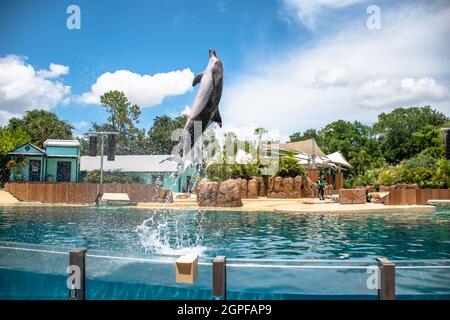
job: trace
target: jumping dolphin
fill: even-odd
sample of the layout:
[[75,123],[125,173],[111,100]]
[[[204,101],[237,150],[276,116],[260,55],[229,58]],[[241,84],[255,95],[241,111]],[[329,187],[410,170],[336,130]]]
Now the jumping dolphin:
[[209,61],[205,71],[195,77],[192,84],[193,86],[200,85],[189,115],[180,141],[174,148],[172,152],[172,159],[179,158],[178,162],[191,150],[195,143],[201,135],[198,134],[194,134],[194,123],[198,121],[197,127],[201,121],[201,134],[204,132],[211,123],[216,122],[222,128],[222,121],[218,107],[221,98],[223,86],[223,66],[221,60],[218,58],[215,50],[209,48]]

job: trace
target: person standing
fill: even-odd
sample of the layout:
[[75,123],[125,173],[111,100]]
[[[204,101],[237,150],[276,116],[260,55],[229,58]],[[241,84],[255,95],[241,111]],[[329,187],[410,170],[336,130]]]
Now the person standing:
[[319,198],[320,200],[324,200],[324,193],[325,183],[323,177],[324,176],[320,176],[318,181],[317,184],[318,184]]

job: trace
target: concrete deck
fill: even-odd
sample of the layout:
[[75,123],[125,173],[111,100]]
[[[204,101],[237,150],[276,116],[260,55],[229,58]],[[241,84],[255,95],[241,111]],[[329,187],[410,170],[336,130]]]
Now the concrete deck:
[[13,196],[9,193],[3,190],[0,190],[0,204],[13,204],[20,203],[20,201],[18,200]]
[[402,212],[409,213],[432,213],[436,211],[436,207],[427,205],[395,205],[389,206],[381,204],[368,203],[366,204],[352,204],[342,205],[329,200],[321,201],[317,199],[279,199],[259,198],[257,199],[243,199],[243,207],[237,207],[233,208],[227,207],[223,207],[200,208],[194,199],[175,199],[174,203],[166,204],[142,203],[137,203],[137,208],[148,209],[196,210],[238,211],[249,212],[270,212],[292,214],[315,213],[323,214],[324,213],[382,213],[398,213]]
[[[359,213],[432,213],[436,211],[436,206],[428,205],[388,205],[368,203],[366,204],[351,204],[343,205],[334,202],[328,199],[324,201],[317,199],[273,199],[269,198],[247,199],[243,199],[243,207],[218,207],[202,208],[198,206],[195,198],[187,199],[174,199],[174,203],[138,203],[136,207],[142,209],[160,209],[183,210],[205,210],[228,211],[257,212],[270,212],[290,214],[302,214],[309,213],[327,214],[340,213],[344,214]],[[23,202],[18,200],[4,190],[0,190],[0,206],[43,206],[47,207],[70,206],[90,206],[85,204],[42,203],[40,202]]]

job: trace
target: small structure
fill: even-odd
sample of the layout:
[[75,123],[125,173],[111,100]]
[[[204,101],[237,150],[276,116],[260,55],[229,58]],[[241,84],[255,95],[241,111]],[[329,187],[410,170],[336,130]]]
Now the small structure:
[[66,140],[48,139],[43,144],[44,150],[30,143],[25,143],[18,146],[8,154],[16,165],[11,168],[10,175],[10,181],[27,181],[36,182],[40,181],[63,182],[77,182],[79,177],[80,157],[80,143],[76,140]]
[[109,206],[125,206],[132,205],[132,202],[129,197],[127,193],[103,193],[100,200],[100,205]]
[[194,284],[197,279],[198,273],[198,254],[188,254],[182,256],[176,260],[176,283]]
[[[287,143],[266,145],[269,148],[275,153],[282,157],[288,154],[293,154],[300,164],[304,165],[308,170],[308,175],[312,181],[316,182],[319,177],[319,172],[316,170],[319,168],[328,170],[329,182],[330,184],[334,184],[335,189],[342,189],[344,184],[343,175],[343,171],[347,170],[352,168],[351,164],[347,161],[340,151],[335,152],[327,155],[321,150],[314,138],[305,140]],[[333,178],[332,172],[334,172],[334,176]]]
[[[171,155],[116,155],[114,161],[106,161],[106,156],[104,156],[104,162],[103,169],[105,174],[112,173],[123,173],[131,177],[138,177],[143,183],[148,184],[154,183],[166,189],[170,189],[174,192],[189,192],[193,185],[193,177],[195,174],[193,167],[188,168],[182,175],[177,176],[177,162],[165,160]],[[101,156],[82,156],[81,159],[80,171],[82,172],[82,176],[86,175],[89,171],[99,170]]]

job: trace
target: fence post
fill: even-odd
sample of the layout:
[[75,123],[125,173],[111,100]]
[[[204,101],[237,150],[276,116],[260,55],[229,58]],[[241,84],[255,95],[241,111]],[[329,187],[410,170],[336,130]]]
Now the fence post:
[[378,290],[378,300],[395,300],[395,264],[390,261],[386,258],[376,258],[379,264],[380,272],[380,287]]
[[87,249],[85,248],[76,249],[70,250],[69,255],[69,266],[68,271],[70,274],[67,283],[69,291],[69,300],[85,300],[85,256]]
[[213,260],[212,269],[212,294],[214,299],[222,300],[226,300],[226,260],[225,256],[218,256]]

